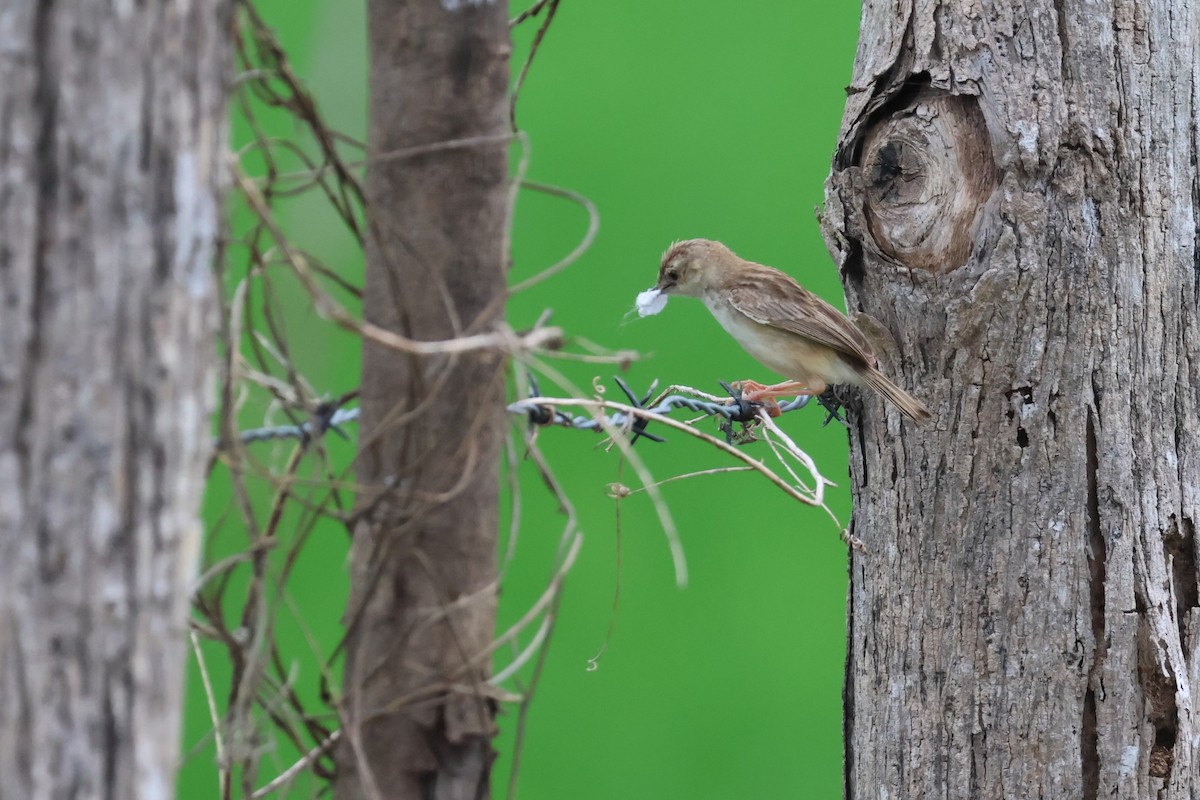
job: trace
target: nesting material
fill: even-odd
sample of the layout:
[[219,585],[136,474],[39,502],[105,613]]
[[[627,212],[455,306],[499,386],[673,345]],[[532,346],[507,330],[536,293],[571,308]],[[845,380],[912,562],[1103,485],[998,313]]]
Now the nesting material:
[[636,307],[640,316],[643,317],[660,313],[665,307],[669,298],[657,288],[651,288],[638,294],[636,300]]

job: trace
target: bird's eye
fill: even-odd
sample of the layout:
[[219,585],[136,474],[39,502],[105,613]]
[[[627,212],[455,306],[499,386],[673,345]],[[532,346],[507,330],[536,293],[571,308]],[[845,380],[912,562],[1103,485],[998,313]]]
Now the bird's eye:
[[666,271],[666,276],[669,280],[674,281],[678,281],[679,273],[678,269],[672,268]]

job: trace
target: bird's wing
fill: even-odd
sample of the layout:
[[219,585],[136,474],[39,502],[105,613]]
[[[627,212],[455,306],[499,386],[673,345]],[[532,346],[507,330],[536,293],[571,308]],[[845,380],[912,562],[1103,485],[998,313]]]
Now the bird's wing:
[[875,366],[877,362],[869,343],[858,327],[828,303],[802,287],[788,275],[772,268],[756,264],[754,270],[742,276],[728,288],[730,302],[739,311],[756,322],[785,330],[859,359],[871,366]]

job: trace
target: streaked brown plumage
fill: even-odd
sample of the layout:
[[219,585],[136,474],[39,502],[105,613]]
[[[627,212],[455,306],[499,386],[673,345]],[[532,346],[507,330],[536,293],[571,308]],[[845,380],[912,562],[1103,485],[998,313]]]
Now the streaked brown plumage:
[[715,318],[749,353],[768,368],[793,380],[769,391],[764,396],[790,394],[820,394],[830,382],[870,387],[891,402],[904,414],[920,424],[933,416],[921,402],[879,372],[877,360],[866,338],[854,324],[832,306],[798,284],[792,277],[778,270],[741,259],[720,242],[698,239],[674,243],[663,256],[656,288],[664,293],[695,297],[703,301]]

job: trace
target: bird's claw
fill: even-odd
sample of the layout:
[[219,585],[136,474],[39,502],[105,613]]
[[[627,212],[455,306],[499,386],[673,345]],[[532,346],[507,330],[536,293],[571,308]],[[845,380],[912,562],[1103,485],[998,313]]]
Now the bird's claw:
[[823,427],[828,425],[831,421],[836,420],[844,426],[848,427],[848,423],[844,417],[840,412],[844,405],[838,391],[837,387],[830,385],[826,390],[815,398],[824,410],[828,412],[826,417],[822,424]]

